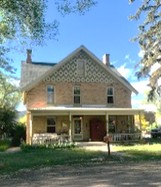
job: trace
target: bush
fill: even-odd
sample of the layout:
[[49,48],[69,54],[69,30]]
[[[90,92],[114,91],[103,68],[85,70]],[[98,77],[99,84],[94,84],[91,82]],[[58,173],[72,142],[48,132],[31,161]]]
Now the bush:
[[23,142],[21,141],[25,141],[26,137],[26,129],[24,125],[22,124],[18,124],[17,126],[16,124],[14,131],[13,132],[12,145],[14,146],[18,146]]
[[11,141],[9,140],[0,140],[0,151],[4,151],[7,150],[10,146],[11,145]]

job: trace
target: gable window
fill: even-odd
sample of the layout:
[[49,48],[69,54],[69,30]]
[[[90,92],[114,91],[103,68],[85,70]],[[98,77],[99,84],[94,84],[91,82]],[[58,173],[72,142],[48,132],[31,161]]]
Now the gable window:
[[80,104],[80,87],[79,86],[75,86],[74,89],[74,104]]
[[55,118],[54,118],[50,117],[52,118],[47,118],[47,133],[55,133],[56,131],[56,125]]
[[113,87],[109,87],[108,89],[107,87],[107,104],[113,104],[114,102],[114,91]]
[[85,74],[85,61],[81,60],[78,60],[77,63],[77,72],[78,76],[84,76]]
[[50,104],[54,103],[54,87],[52,85],[48,85],[47,88],[47,103]]

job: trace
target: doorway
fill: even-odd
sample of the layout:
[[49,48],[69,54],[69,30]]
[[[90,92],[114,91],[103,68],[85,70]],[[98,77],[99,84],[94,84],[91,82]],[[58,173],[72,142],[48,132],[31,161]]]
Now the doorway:
[[104,136],[106,135],[106,131],[105,124],[102,120],[96,119],[92,120],[90,122],[90,137],[92,141],[103,141]]

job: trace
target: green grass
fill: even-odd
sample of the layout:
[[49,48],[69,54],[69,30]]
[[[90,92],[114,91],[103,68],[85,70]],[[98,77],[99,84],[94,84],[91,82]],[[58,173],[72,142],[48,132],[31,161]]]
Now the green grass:
[[[21,152],[13,153],[0,153],[0,174],[11,174],[22,169],[29,169],[52,166],[53,167],[56,165],[72,165],[76,164],[87,165],[101,164],[106,165],[120,163],[127,164],[132,161],[141,162],[156,161],[161,160],[161,143],[155,143],[153,144],[132,145],[123,145],[125,146],[118,145],[116,146],[112,145],[112,150],[116,152],[111,152],[110,156],[106,153],[95,151],[91,151],[85,150],[78,148],[56,148],[56,149],[40,147],[34,147],[26,146]],[[117,152],[120,153],[122,154],[117,154]]]
[[113,150],[117,152],[121,153],[125,156],[123,157],[128,157],[128,159],[135,161],[148,161],[157,160],[161,160],[161,143],[155,143],[149,142],[151,143],[143,144],[127,145],[117,146],[113,146]]
[[11,143],[9,140],[0,140],[0,152],[2,152],[6,150],[10,147]]
[[39,148],[35,148],[33,149],[26,149],[20,152],[14,153],[1,153],[0,156],[0,174],[8,174],[17,171],[21,169],[26,169],[33,168],[50,166],[59,165],[63,165],[82,164],[86,164],[100,161],[104,160],[107,156],[107,154],[103,154],[102,152],[96,152],[88,151],[76,148],[70,149],[59,149]]

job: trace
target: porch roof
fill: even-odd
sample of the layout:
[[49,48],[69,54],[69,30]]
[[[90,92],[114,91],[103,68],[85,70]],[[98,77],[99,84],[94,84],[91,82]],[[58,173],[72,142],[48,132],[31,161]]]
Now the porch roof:
[[128,108],[100,108],[95,107],[91,108],[87,107],[46,107],[42,108],[32,108],[27,111],[29,111],[34,114],[37,115],[70,115],[68,114],[75,115],[110,115],[136,115],[144,112],[144,109]]

